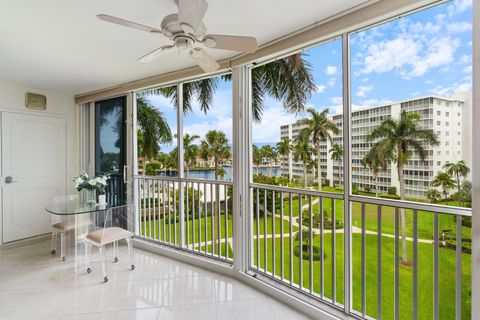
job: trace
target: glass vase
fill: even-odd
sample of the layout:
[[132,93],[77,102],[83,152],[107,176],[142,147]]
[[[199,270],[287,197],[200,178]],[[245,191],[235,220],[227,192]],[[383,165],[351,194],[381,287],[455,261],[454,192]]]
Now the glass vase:
[[85,201],[87,205],[91,206],[95,206],[96,204],[96,190],[86,190],[85,195]]

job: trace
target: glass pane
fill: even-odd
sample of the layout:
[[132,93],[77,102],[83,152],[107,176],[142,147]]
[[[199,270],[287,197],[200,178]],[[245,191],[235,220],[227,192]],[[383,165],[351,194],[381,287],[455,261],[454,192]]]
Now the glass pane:
[[232,132],[232,85],[230,73],[185,83],[183,84],[184,98],[183,140],[184,144],[184,174],[185,178],[229,181],[233,181]]
[[314,189],[332,192],[342,192],[341,183],[343,168],[341,164],[343,151],[342,146],[342,48],[340,40],[333,40],[285,58],[252,69],[252,91],[253,101],[252,112],[254,121],[252,131],[252,163],[253,181],[266,184],[286,185],[297,188]]
[[351,119],[352,145],[352,183],[353,193],[369,196],[425,202],[433,202],[446,205],[471,207],[471,142],[472,41],[472,12],[471,1],[453,1],[430,8],[354,34],[350,38],[351,49],[352,109]]
[[125,118],[125,96],[117,98],[96,102],[95,106],[96,110],[96,160],[96,172],[100,172],[117,174],[123,172],[123,166],[125,162],[125,128],[124,124]]

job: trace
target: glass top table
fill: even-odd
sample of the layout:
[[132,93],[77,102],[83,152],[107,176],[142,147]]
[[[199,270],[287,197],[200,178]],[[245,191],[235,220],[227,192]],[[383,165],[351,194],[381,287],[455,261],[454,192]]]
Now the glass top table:
[[61,223],[69,227],[63,234],[62,246],[65,251],[67,256],[71,256],[73,258],[75,273],[81,265],[80,245],[85,243],[85,237],[87,233],[103,227],[103,223],[106,211],[114,206],[107,204],[100,205],[82,200],[79,196],[62,196],[55,199],[52,203],[45,207],[46,212],[52,214],[52,224]]
[[107,204],[103,205],[93,204],[78,200],[76,201],[66,201],[57,203],[53,203],[44,208],[45,210],[50,213],[57,215],[77,215],[91,213],[95,213],[101,211],[107,210],[113,206]]

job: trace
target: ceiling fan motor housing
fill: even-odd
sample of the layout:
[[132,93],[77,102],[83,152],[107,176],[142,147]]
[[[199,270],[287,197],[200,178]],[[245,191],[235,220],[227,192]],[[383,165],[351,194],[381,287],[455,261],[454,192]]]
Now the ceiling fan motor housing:
[[170,14],[163,19],[161,23],[161,28],[168,36],[168,34],[172,35],[167,37],[176,42],[176,38],[183,35],[189,37],[192,39],[202,39],[206,33],[206,29],[205,24],[201,23],[197,30],[194,30],[190,33],[186,33],[184,29],[178,21],[178,14]]

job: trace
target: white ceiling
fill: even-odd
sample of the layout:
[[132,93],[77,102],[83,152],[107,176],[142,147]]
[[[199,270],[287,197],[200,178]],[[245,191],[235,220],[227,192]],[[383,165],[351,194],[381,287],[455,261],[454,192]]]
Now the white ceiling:
[[[148,64],[136,63],[137,58],[159,46],[169,43],[162,36],[129,29],[103,22],[96,18],[96,14],[104,13],[113,15],[154,27],[158,27],[162,18],[167,14],[176,12],[177,8],[172,0],[3,0],[0,6],[0,81],[42,89],[61,91],[76,94],[99,89],[122,83],[189,67],[195,65],[186,54],[180,55],[176,52],[169,53],[158,61]],[[306,0],[207,0],[210,5],[204,20],[209,33],[255,36],[260,45],[302,28],[365,2],[367,0],[340,0],[330,1]],[[230,51],[208,49],[209,53],[217,59],[223,59],[238,54]]]

